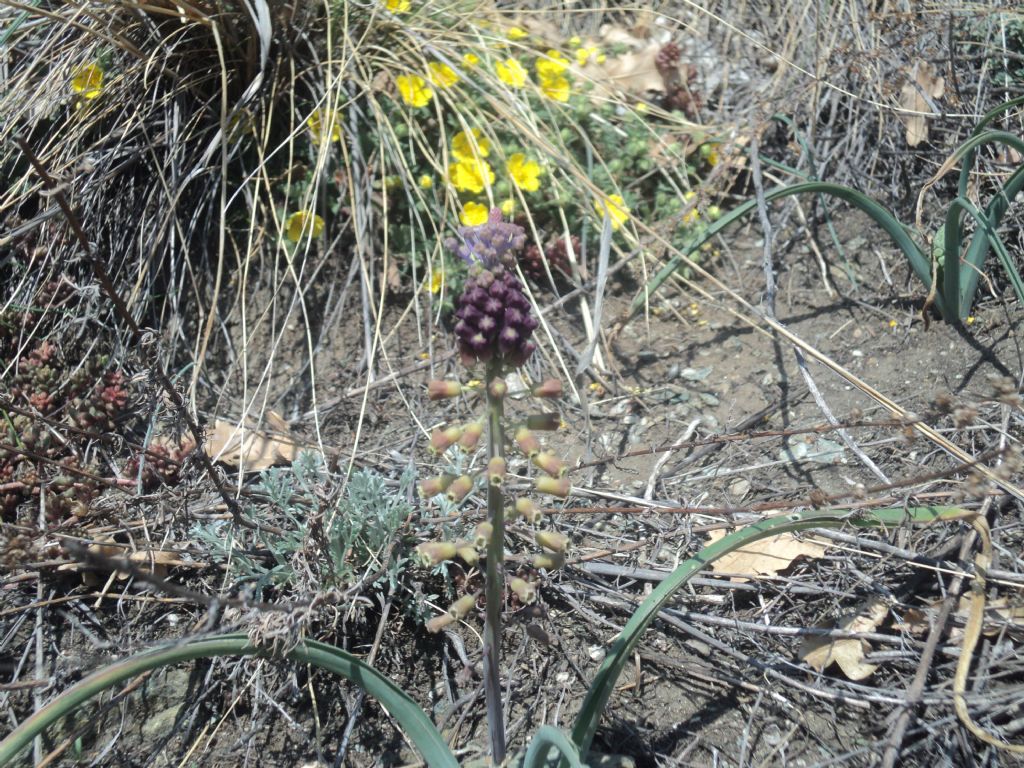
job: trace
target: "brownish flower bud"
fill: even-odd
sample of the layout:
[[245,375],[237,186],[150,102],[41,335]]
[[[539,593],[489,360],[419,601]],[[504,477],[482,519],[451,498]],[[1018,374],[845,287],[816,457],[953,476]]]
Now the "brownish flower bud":
[[462,385],[456,381],[431,380],[428,384],[428,398],[433,401],[456,397],[462,393]]
[[454,475],[448,473],[439,476],[425,479],[420,484],[419,489],[421,494],[424,498],[428,499],[445,492],[455,479]]
[[428,632],[432,634],[436,634],[449,625],[457,621],[457,618],[447,612],[433,618],[426,623],[425,627]]
[[431,435],[429,447],[429,451],[434,455],[440,455],[462,438],[463,431],[461,427],[454,426],[441,430],[434,430]]
[[499,378],[495,378],[489,383],[488,390],[491,396],[499,400],[504,398],[508,392],[508,388],[506,382]]
[[545,493],[564,498],[568,496],[571,489],[570,479],[566,476],[557,479],[552,477],[542,476],[536,479],[535,487],[538,492]]
[[542,552],[533,556],[533,567],[537,569],[543,569],[551,571],[562,567],[565,562],[565,552],[559,552],[555,553],[547,552]]
[[514,440],[517,446],[524,455],[531,459],[539,453],[541,447],[539,442],[533,434],[525,427],[519,427],[514,434]]
[[447,489],[447,496],[450,501],[457,503],[461,501],[473,488],[473,479],[467,475],[462,475],[454,480]]
[[462,434],[458,441],[459,447],[468,452],[475,449],[484,431],[484,425],[480,422],[471,422],[463,427]]
[[540,431],[556,431],[561,425],[561,416],[557,413],[543,413],[539,414],[534,414],[527,417],[526,426],[528,429]]
[[543,514],[534,504],[531,500],[524,498],[518,498],[515,503],[516,512],[527,522],[532,525],[538,524],[543,518]]
[[416,548],[417,557],[421,565],[425,567],[435,566],[441,563],[454,558],[456,555],[456,545],[452,542],[426,542],[419,544]]
[[554,478],[559,478],[564,476],[567,472],[567,466],[559,459],[552,454],[547,452],[541,452],[532,457],[533,464]]
[[557,398],[561,396],[563,392],[562,384],[559,379],[550,378],[533,387],[532,393],[535,397],[544,398]]
[[508,587],[518,598],[522,604],[529,605],[536,601],[536,586],[519,577],[514,577],[508,580]]
[[476,594],[469,594],[458,599],[449,606],[448,613],[457,619],[461,619],[468,615],[475,607],[477,596]]
[[479,554],[472,544],[468,542],[458,542],[456,552],[458,557],[470,566],[476,565],[479,560]]
[[556,553],[565,553],[569,543],[569,540],[567,536],[559,532],[548,530],[540,530],[535,532],[535,541],[541,547]]
[[491,540],[493,533],[493,525],[489,522],[484,521],[478,524],[475,529],[474,534],[474,546],[479,550],[486,550]]
[[507,467],[505,459],[500,456],[493,456],[488,463],[487,472],[489,483],[494,486],[499,486],[503,483]]

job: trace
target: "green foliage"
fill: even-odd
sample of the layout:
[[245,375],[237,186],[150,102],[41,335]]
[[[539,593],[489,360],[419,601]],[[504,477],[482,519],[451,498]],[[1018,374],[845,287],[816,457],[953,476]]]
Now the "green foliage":
[[319,578],[319,586],[338,587],[349,585],[368,575],[375,575],[379,584],[383,578],[392,589],[397,586],[406,562],[399,540],[399,531],[413,510],[407,498],[413,481],[411,471],[403,474],[398,491],[389,489],[385,477],[370,470],[359,470],[352,475],[343,496],[331,493],[332,480],[318,454],[306,451],[299,454],[290,468],[274,468],[263,473],[256,490],[266,496],[267,503],[249,510],[254,520],[267,520],[274,513],[281,515],[272,525],[282,533],[272,533],[265,529],[255,532],[234,530],[231,536],[225,537],[226,523],[198,525],[194,533],[204,544],[215,561],[226,563],[234,576],[257,582],[257,587],[294,584],[299,575],[296,564],[305,561]]

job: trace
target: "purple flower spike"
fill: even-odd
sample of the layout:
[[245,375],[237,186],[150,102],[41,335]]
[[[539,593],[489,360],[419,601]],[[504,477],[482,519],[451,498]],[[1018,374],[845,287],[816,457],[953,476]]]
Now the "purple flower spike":
[[460,237],[447,239],[446,245],[450,250],[470,265],[479,264],[489,269],[499,265],[513,268],[515,261],[515,252],[521,250],[525,244],[526,238],[524,229],[516,224],[503,221],[501,211],[495,208],[490,211],[489,219],[485,224],[473,227],[461,227],[457,230]]

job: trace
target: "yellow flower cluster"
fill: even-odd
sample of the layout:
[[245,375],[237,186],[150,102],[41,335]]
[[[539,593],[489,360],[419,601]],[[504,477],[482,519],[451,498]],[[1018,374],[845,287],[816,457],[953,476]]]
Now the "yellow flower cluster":
[[76,68],[71,75],[71,89],[85,99],[91,100],[101,96],[103,86],[104,74],[100,66],[94,63],[87,63]]
[[570,83],[566,72],[570,64],[569,60],[557,50],[552,49],[547,51],[545,56],[537,59],[535,66],[541,91],[547,97],[560,102],[567,102],[570,94]]
[[508,58],[503,61],[496,62],[495,70],[498,77],[502,82],[511,87],[516,89],[521,88],[527,83],[529,79],[527,71],[517,59],[513,58]]
[[461,130],[452,140],[452,154],[456,162],[448,167],[448,181],[459,191],[478,194],[484,191],[485,187],[494,183],[495,177],[493,170],[485,159],[490,153],[490,140],[482,136],[480,129],[473,128],[469,133]]
[[623,198],[617,194],[603,196],[603,197],[595,201],[594,206],[595,212],[603,219],[606,215],[610,219],[612,231],[617,231],[630,217],[630,211]]
[[310,131],[312,140],[315,145],[319,145],[325,141],[334,142],[340,141],[342,136],[340,120],[335,110],[328,110],[316,109],[307,120],[306,124]]
[[426,80],[422,76],[414,75],[400,75],[395,80],[399,94],[405,103],[417,108],[426,106],[432,99],[434,95],[433,91],[428,85]]
[[296,242],[306,236],[319,237],[324,227],[324,220],[320,216],[304,210],[300,210],[291,214],[286,221],[286,234],[289,240]]

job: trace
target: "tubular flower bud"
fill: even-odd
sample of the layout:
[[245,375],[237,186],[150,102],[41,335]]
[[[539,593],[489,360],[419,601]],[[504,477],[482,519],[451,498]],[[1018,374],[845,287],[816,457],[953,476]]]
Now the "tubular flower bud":
[[488,548],[493,532],[493,525],[489,522],[481,522],[476,527],[474,534],[474,545],[478,551]]
[[472,490],[473,484],[472,478],[467,475],[462,475],[454,480],[447,489],[447,496],[449,500],[455,503],[459,502]]
[[557,398],[561,396],[563,392],[561,380],[550,378],[532,388],[532,393],[535,397],[544,398]]
[[428,499],[445,492],[455,479],[455,476],[447,473],[439,476],[425,479],[421,481],[419,489],[421,494],[424,498]]
[[482,436],[484,429],[483,423],[478,422],[471,422],[463,427],[461,436],[458,441],[459,447],[468,452],[474,449]]
[[456,381],[431,380],[428,384],[428,398],[433,401],[438,400],[456,397],[462,393],[462,385]]
[[518,498],[515,503],[516,512],[527,522],[532,525],[538,524],[543,518],[543,514],[534,504],[531,500],[524,498]]
[[503,483],[507,467],[505,459],[500,456],[495,456],[490,459],[488,463],[487,472],[489,483],[494,486],[499,486]]
[[548,530],[540,530],[535,532],[535,541],[541,547],[555,553],[564,554],[569,544],[569,540],[567,536],[559,532]]
[[472,544],[465,542],[458,542],[456,552],[458,557],[470,566],[476,565],[479,560],[479,554]]
[[489,385],[488,390],[492,397],[500,400],[506,396],[508,389],[506,382],[502,379],[494,378]]
[[456,554],[456,545],[452,542],[425,542],[418,545],[416,548],[417,557],[420,563],[425,567],[435,566],[441,563],[454,558]]
[[458,599],[449,606],[448,612],[454,619],[462,619],[472,611],[476,604],[477,594],[469,594]]
[[462,438],[463,428],[454,426],[443,430],[434,430],[431,435],[429,449],[432,454],[437,455],[444,453],[447,449]]
[[514,439],[517,446],[524,455],[531,459],[539,453],[541,447],[539,442],[526,427],[519,427],[514,434]]
[[567,467],[563,462],[552,454],[547,452],[541,452],[532,457],[533,464],[554,478],[559,478],[564,476],[567,472]]
[[561,425],[561,416],[557,413],[543,413],[541,414],[534,414],[527,417],[526,428],[539,431],[556,431]]
[[449,625],[458,620],[453,616],[450,613],[446,612],[428,621],[425,626],[428,632],[432,634],[436,634]]
[[541,552],[533,556],[533,567],[537,569],[544,569],[549,571],[556,570],[564,565],[565,561],[565,553]]
[[508,580],[509,589],[513,592],[524,605],[530,605],[536,601],[536,586],[519,577],[514,577]]
[[536,490],[541,493],[545,493],[563,498],[569,495],[571,484],[567,476],[556,478],[542,476],[537,478],[535,486]]

